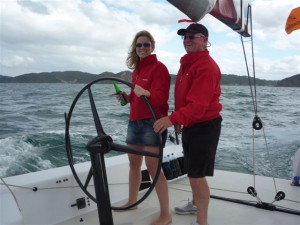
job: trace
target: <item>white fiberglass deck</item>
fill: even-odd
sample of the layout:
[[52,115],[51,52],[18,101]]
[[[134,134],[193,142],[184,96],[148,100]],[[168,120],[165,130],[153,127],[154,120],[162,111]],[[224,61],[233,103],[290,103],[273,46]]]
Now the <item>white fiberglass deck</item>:
[[[300,225],[300,216],[288,214],[282,212],[265,210],[250,206],[230,202],[212,198],[209,207],[209,225],[240,225],[244,224],[251,225]],[[256,202],[255,198],[246,193],[247,187],[251,185],[253,181],[253,176],[244,174],[220,171],[216,171],[215,176],[209,179],[211,190],[211,195],[218,196],[242,199]],[[149,225],[159,216],[159,208],[156,193],[152,192],[150,196],[143,202],[139,205],[138,209],[121,212],[113,212],[114,225]],[[169,184],[170,204],[173,220],[172,225],[180,225],[189,224],[196,219],[196,215],[177,215],[172,211],[175,206],[186,204],[186,200],[191,199],[191,192],[187,177],[184,177],[170,183]],[[286,199],[295,198],[290,201],[283,200],[274,204],[283,206],[299,210],[300,192],[300,187],[291,186],[289,180],[284,180],[276,179],[277,190],[281,190],[285,189]],[[256,177],[256,188],[258,195],[263,202],[270,203],[273,201],[276,191],[269,188],[274,186],[272,178],[260,177]],[[98,214],[94,211],[63,222],[61,225],[66,224],[91,224],[99,224]],[[116,203],[118,206],[122,203]]]

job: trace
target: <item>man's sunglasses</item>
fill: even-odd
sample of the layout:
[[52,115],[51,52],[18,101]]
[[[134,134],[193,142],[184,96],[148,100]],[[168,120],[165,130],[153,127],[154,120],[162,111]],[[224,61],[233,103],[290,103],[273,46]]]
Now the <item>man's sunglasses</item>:
[[185,35],[181,36],[183,40],[188,40],[186,39],[190,40],[194,40],[195,38],[206,37],[203,35]]
[[137,48],[141,48],[142,46],[146,48],[150,47],[151,45],[151,43],[150,42],[146,42],[144,43],[137,43],[136,46]]

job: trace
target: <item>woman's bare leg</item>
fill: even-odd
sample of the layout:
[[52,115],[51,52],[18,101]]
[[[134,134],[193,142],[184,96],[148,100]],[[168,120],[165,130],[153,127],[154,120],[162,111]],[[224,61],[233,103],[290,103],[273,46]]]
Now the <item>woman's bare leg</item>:
[[[159,200],[160,208],[160,216],[156,221],[151,224],[153,225],[166,225],[171,223],[172,219],[169,208],[169,202],[168,185],[167,181],[164,175],[161,171],[155,187],[157,195]],[[151,157],[146,157],[146,165],[149,173],[152,178],[154,178],[157,170],[158,163],[158,159]],[[144,148],[146,149],[144,150],[158,153],[159,149],[156,147],[148,147],[150,146]]]
[[[127,203],[126,203],[121,207],[125,207],[131,205],[137,201],[138,199],[138,194],[141,182],[141,167],[143,160],[143,156],[141,156],[133,154],[128,154],[129,164],[129,195]],[[134,148],[138,149],[142,149],[143,147],[135,145],[128,144],[128,146]],[[135,209],[138,207],[136,206],[134,207],[130,209]]]

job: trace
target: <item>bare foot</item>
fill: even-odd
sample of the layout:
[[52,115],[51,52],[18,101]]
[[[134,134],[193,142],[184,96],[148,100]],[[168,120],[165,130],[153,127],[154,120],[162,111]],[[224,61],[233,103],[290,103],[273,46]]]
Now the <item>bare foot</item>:
[[159,217],[156,221],[151,224],[152,225],[167,225],[172,223],[172,219],[170,215],[168,216],[166,216],[162,217],[164,216]]

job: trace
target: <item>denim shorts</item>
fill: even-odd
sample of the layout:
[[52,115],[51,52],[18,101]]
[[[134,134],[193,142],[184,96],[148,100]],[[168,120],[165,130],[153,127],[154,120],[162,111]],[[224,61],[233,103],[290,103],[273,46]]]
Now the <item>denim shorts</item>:
[[[160,141],[160,135],[157,133],[155,133],[153,128],[154,120],[153,118],[149,119],[146,119],[134,121],[129,121],[128,125],[126,143],[135,145],[152,146],[159,147]],[[167,130],[161,134],[162,141],[161,142],[163,147],[165,146],[167,135]]]

